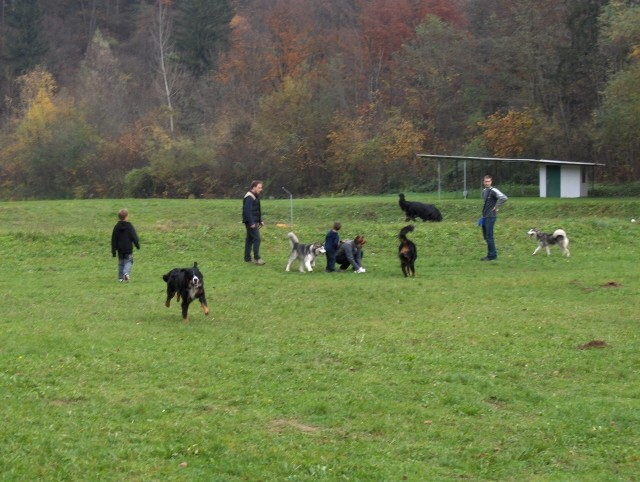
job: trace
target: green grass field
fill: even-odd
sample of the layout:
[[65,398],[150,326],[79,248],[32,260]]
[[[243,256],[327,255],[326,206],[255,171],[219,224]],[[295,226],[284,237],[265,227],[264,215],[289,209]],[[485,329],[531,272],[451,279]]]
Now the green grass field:
[[[294,200],[294,228],[302,242],[321,241],[335,219],[343,222],[342,239],[365,234],[365,274],[323,272],[324,259],[315,273],[284,272],[289,249],[287,235],[290,201],[264,199],[263,266],[248,265],[242,261],[244,229],[240,221],[241,200],[121,200],[0,203],[1,306],[0,337],[0,480],[135,481],[446,481],[450,480],[551,481],[637,481],[640,473],[640,424],[639,235],[640,201],[636,199],[554,199],[512,198],[502,209],[495,230],[500,259],[486,264],[478,260],[487,253],[476,220],[482,207],[480,199],[436,201],[433,197],[414,195],[409,199],[436,203],[446,217],[442,223],[417,223],[411,238],[418,244],[417,278],[403,278],[397,258],[397,233],[405,223],[394,196]],[[166,309],[163,274],[173,267],[190,265],[197,260],[204,274],[211,316],[207,317],[193,303],[189,323],[182,323],[178,304]],[[117,261],[110,254],[110,236],[119,208],[127,207],[141,239],[130,284],[117,283]],[[536,245],[525,234],[534,225],[548,232],[561,226],[568,232],[572,257],[531,255]],[[604,348],[578,349],[593,340],[606,342]]]

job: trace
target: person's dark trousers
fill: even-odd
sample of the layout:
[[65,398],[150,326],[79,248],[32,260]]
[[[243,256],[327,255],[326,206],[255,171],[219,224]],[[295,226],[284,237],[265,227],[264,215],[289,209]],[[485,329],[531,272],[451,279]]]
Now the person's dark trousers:
[[497,258],[497,254],[494,237],[494,226],[496,221],[496,217],[484,217],[484,223],[482,227],[483,231],[483,237],[487,244],[487,258],[492,260]]
[[[344,270],[348,269],[351,265],[351,264],[348,259],[345,255],[341,255],[343,256],[336,257],[336,261],[340,266],[340,270]],[[356,258],[356,261],[360,263],[362,262],[363,256],[363,254],[361,250],[360,253]]]
[[260,235],[259,225],[257,223],[254,228],[251,228],[250,225],[245,223],[246,231],[245,249],[244,256],[244,260],[248,262],[252,261],[251,255],[252,249],[254,256],[254,260],[260,259],[260,254],[259,254],[261,238]]
[[327,262],[326,271],[335,271],[336,257],[336,252],[334,251],[327,251],[326,254]]
[[347,256],[339,256],[341,257],[336,257],[336,262],[340,265],[340,269],[343,270],[345,270],[350,267],[350,263],[346,257]]

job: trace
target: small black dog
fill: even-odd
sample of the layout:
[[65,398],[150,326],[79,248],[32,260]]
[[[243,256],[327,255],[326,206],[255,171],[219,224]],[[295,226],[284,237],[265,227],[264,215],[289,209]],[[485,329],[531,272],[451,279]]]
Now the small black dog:
[[400,240],[400,244],[398,250],[398,255],[400,259],[402,271],[405,277],[411,276],[415,278],[415,262],[417,258],[417,249],[415,243],[407,238],[407,233],[414,231],[414,225],[408,225],[401,229],[398,237]]
[[414,202],[406,201],[405,196],[402,192],[399,196],[399,205],[406,215],[406,221],[415,221],[417,217],[421,218],[423,221],[442,222],[442,216],[439,210],[433,204],[426,204],[419,202]]
[[193,268],[175,268],[163,276],[163,280],[167,283],[167,297],[165,305],[170,308],[170,302],[174,295],[176,296],[176,301],[181,301],[182,313],[183,320],[187,323],[189,305],[194,299],[198,299],[205,315],[209,314],[203,282],[203,276],[198,267],[197,262],[194,262]]

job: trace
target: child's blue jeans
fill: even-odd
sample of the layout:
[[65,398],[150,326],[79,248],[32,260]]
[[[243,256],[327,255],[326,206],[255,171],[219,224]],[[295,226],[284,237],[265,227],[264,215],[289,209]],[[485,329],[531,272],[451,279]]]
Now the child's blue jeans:
[[118,270],[118,276],[119,280],[124,280],[124,274],[131,275],[131,271],[133,263],[133,254],[128,254],[126,255],[119,255]]

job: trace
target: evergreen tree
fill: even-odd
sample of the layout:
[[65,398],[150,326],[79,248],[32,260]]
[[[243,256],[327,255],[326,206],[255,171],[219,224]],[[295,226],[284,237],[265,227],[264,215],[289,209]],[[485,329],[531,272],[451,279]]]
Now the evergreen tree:
[[572,128],[590,118],[594,108],[598,106],[599,94],[603,87],[605,78],[605,60],[601,56],[598,50],[599,24],[597,20],[608,0],[566,0],[567,10],[567,27],[571,41],[568,46],[559,48],[560,62],[557,73],[557,80],[561,88],[561,100],[566,121]]
[[14,73],[22,74],[30,70],[43,59],[48,50],[48,43],[43,34],[42,21],[42,11],[38,0],[13,0],[9,6],[6,19],[8,28],[7,35],[7,59],[12,65]]
[[233,16],[233,11],[229,0],[183,0],[177,3],[178,10],[175,25],[175,37],[176,47],[180,55],[181,61],[190,72],[198,76],[214,68],[219,53],[228,49],[230,42],[230,22]]

